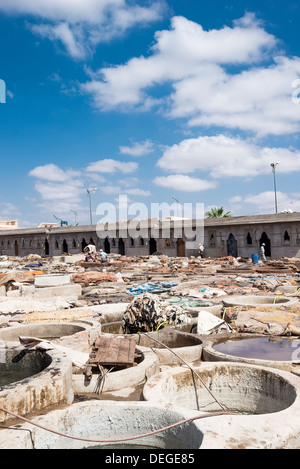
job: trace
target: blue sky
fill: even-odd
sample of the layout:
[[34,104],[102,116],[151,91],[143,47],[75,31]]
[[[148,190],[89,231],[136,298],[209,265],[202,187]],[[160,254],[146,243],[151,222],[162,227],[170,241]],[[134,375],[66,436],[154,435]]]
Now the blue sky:
[[222,206],[234,216],[274,213],[274,189],[271,163],[280,162],[276,168],[278,209],[300,211],[299,173],[300,169],[300,44],[299,39],[300,5],[294,1],[260,1],[148,0],[0,0],[0,78],[6,82],[6,103],[0,104],[2,178],[0,189],[0,220],[18,219],[20,227],[33,227],[42,222],[55,222],[53,215],[73,223],[85,224],[90,222],[87,189],[98,187],[92,195],[93,221],[97,222],[96,207],[103,203],[117,204],[119,195],[127,195],[129,204],[144,203],[151,214],[152,203],[174,203],[173,195],[182,204],[203,203],[206,211],[212,206]]

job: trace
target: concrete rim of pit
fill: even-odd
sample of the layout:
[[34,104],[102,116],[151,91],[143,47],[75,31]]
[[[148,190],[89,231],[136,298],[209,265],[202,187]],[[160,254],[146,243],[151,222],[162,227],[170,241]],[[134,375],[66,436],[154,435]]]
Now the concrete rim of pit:
[[[39,338],[43,338],[51,336],[51,331],[55,331],[56,333],[60,330],[65,333],[55,336],[55,338],[66,336],[71,336],[79,332],[88,331],[94,329],[100,329],[100,325],[94,321],[84,320],[75,320],[77,321],[63,322],[52,322],[42,323],[44,322],[36,323],[21,324],[18,326],[13,326],[0,329],[0,341],[12,343],[19,342],[19,336],[30,336]],[[71,329],[72,334],[67,333]],[[72,328],[74,329],[72,333]]]
[[231,296],[228,298],[222,298],[223,305],[226,307],[243,306],[259,306],[263,307],[270,306],[281,306],[288,307],[297,305],[299,302],[298,298],[287,297],[279,295],[269,296],[242,295],[240,296]]
[[[175,408],[169,410],[164,406],[149,402],[142,401],[132,402],[124,402],[105,400],[92,400],[84,402],[76,403],[64,409],[53,410],[42,416],[32,418],[33,421],[42,426],[66,434],[93,439],[117,439],[147,434],[157,429],[163,428],[194,416],[194,413]],[[0,430],[0,449],[32,449],[34,444],[34,449],[79,449],[103,445],[107,446],[108,443],[100,443],[84,441],[80,441],[54,434],[48,431],[26,423],[18,425],[18,429],[6,429]],[[201,430],[193,420],[185,425],[177,425],[166,431],[138,439],[126,441],[129,445],[146,445],[150,448],[169,449],[199,449],[203,438]]]
[[[300,400],[299,396],[300,384],[300,378],[288,372],[265,367],[236,363],[228,364],[228,362],[208,363],[202,362],[200,366],[194,369],[200,368],[206,369],[218,366],[235,365],[245,368],[261,370],[266,373],[271,373],[287,381],[294,388],[296,395],[294,402],[288,407],[280,411],[269,413],[254,415],[218,415],[211,418],[204,418],[195,423],[201,430],[204,436],[200,449],[294,449],[299,448],[300,434]],[[177,367],[164,370],[160,375],[155,375],[144,385],[143,396],[149,402],[154,401],[158,404],[167,406],[169,409],[174,408],[185,409],[168,401],[166,397],[167,392],[161,392],[162,378],[166,379],[168,375],[188,369],[187,367]]]
[[[238,357],[220,352],[214,349],[215,345],[231,340],[273,337],[268,335],[249,333],[223,333],[210,336],[202,336],[203,343],[202,358],[204,362],[232,362],[250,364],[269,368],[273,368],[285,371],[291,372],[295,371],[295,366],[292,361],[279,361],[260,359]],[[275,337],[279,339],[279,336]]]
[[[0,391],[0,406],[5,409],[19,415],[24,416],[32,412],[39,411],[55,404],[65,403],[72,404],[74,395],[72,380],[72,362],[64,352],[55,349],[44,351],[45,355],[49,357],[50,363],[45,369],[38,373],[15,383],[4,385]],[[3,353],[6,349],[13,350],[18,353],[25,349],[21,346],[15,346],[15,343],[6,343],[5,347],[1,347]],[[8,413],[0,411],[0,423],[3,423],[12,418]]]

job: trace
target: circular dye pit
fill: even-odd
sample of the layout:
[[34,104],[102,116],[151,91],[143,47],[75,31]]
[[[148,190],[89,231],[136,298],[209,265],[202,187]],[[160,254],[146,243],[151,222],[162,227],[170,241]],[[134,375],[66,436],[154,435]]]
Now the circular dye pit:
[[244,295],[246,296],[231,296],[228,298],[222,300],[225,307],[238,306],[264,306],[268,305],[268,306],[272,305],[291,306],[295,305],[299,303],[298,299],[296,298],[277,296],[250,296]]
[[57,339],[61,337],[74,335],[76,333],[85,331],[87,328],[87,326],[70,323],[42,323],[40,324],[30,324],[19,326],[14,327],[4,328],[0,331],[0,340],[10,342],[19,342],[19,336],[26,336],[49,340]]
[[35,375],[42,371],[50,365],[51,361],[50,356],[39,351],[29,351],[25,349],[17,351],[11,350],[7,350],[5,354],[5,362],[0,362],[0,387],[20,381],[24,379]]
[[[202,352],[202,340],[195,335],[183,332],[182,328],[187,328],[189,333],[192,328],[192,324],[185,325],[179,325],[177,331],[177,326],[167,327],[158,331],[150,332],[146,335],[142,333],[138,334],[132,334],[136,337],[138,346],[154,349],[159,358],[160,364],[165,364],[169,365],[178,364],[182,364],[181,358],[185,361],[192,362],[198,360],[200,360]],[[101,329],[101,333],[106,334],[122,335],[125,336],[122,332],[122,322],[114,322],[116,323],[102,324]]]
[[204,412],[221,412],[223,407],[227,411],[242,414],[262,414],[278,412],[288,408],[295,402],[297,393],[293,384],[289,382],[288,376],[282,376],[279,371],[248,365],[232,363],[222,363],[204,364],[193,369],[196,373],[185,367],[172,368],[152,377],[145,385],[143,391],[144,400],[168,404]]
[[245,358],[266,360],[283,361],[288,361],[292,360],[293,355],[296,355],[296,347],[300,345],[300,340],[295,338],[293,339],[288,339],[280,337],[257,337],[255,338],[235,339],[226,341],[215,345],[213,348],[217,351],[232,356]]
[[[181,410],[168,410],[155,404],[144,402],[123,402],[101,401],[94,400],[87,402],[74,404],[64,409],[54,410],[42,416],[34,418],[34,421],[45,428],[34,427],[27,424],[19,425],[17,429],[0,429],[0,449],[81,449],[90,448],[131,449],[147,448],[152,449],[196,449],[200,447],[204,435],[193,421],[186,425],[178,425],[153,435],[152,431],[170,426],[185,419],[189,415]],[[61,434],[46,432],[44,428],[54,429]],[[129,439],[140,435],[147,435],[137,439]],[[72,436],[66,439],[62,434]],[[124,438],[129,440],[125,441],[116,441]],[[82,442],[74,437],[83,438]],[[23,431],[27,428],[31,431]]]
[[[18,415],[24,416],[32,412],[44,410],[49,406],[62,403],[72,403],[74,396],[72,381],[72,362],[63,352],[56,350],[31,350],[18,346],[4,346],[0,348],[0,406],[5,409]],[[8,413],[0,410],[0,423],[5,422],[12,418]]]
[[295,337],[291,338],[276,336],[266,336],[254,334],[223,334],[218,336],[204,338],[203,349],[203,355],[202,357],[205,362],[210,361],[223,361],[240,362],[281,369],[288,371],[294,371],[294,363],[300,359],[300,340]]

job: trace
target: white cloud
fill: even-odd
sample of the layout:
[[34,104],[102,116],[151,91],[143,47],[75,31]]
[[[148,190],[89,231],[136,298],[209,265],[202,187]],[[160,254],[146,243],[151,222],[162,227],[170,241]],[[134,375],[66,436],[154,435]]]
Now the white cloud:
[[213,80],[204,80],[198,75],[176,84],[175,91],[172,96],[172,108],[169,114],[173,117],[184,117],[189,118],[189,126],[208,126],[212,125],[244,130],[253,132],[259,136],[263,136],[271,134],[278,135],[296,132],[300,129],[299,107],[292,102],[292,83],[300,75],[300,58],[294,58],[276,57],[273,64],[266,68],[262,67],[253,68],[240,73],[231,75],[223,71],[215,74]]
[[146,197],[150,196],[151,194],[152,193],[148,190],[141,189],[137,188],[133,188],[131,189],[127,189],[126,192],[128,194],[137,196]]
[[158,84],[171,83],[175,84],[197,77],[200,88],[203,79],[216,84],[221,76],[226,76],[226,72],[221,67],[227,65],[247,65],[260,62],[276,45],[276,39],[265,31],[255,19],[253,15],[247,15],[247,20],[236,23],[233,28],[225,27],[219,30],[204,31],[201,25],[182,17],[174,17],[171,22],[171,29],[157,32],[155,36],[156,41],[149,57],[136,57],[129,60],[126,64],[102,69],[98,71],[98,78],[94,73],[94,79],[82,86],[83,90],[92,94],[95,101],[95,105],[103,109],[112,108],[118,106],[136,106],[148,100],[158,103],[149,93]]
[[52,41],[60,40],[65,47],[69,55],[76,59],[81,59],[85,58],[87,51],[87,45],[84,44],[82,34],[79,27],[76,31],[72,31],[70,27],[67,23],[63,22],[55,25],[48,24],[36,25],[32,25],[31,29],[35,33],[39,35]]
[[[231,27],[225,26],[218,30],[204,31],[201,25],[182,17],[173,17],[170,30],[157,31],[149,56],[134,57],[124,64],[103,68],[90,75],[91,80],[81,85],[81,90],[91,96],[95,107],[101,110],[119,109],[123,111],[134,110],[147,110],[154,106],[160,106],[168,117],[188,119],[188,126],[222,126],[229,129],[240,129],[252,132],[259,136],[288,134],[300,131],[300,122],[299,107],[292,102],[293,84],[300,74],[300,57],[287,57],[279,49],[279,41],[265,30],[252,14],[247,14]],[[151,92],[163,84],[171,85],[173,92],[168,85],[164,96],[157,100]],[[231,66],[239,67],[232,70]]]
[[78,217],[81,217],[82,207],[81,209],[82,200],[82,196],[86,193],[83,181],[83,175],[82,171],[77,171],[72,169],[64,170],[54,164],[46,164],[48,165],[38,166],[29,172],[29,176],[37,179],[34,186],[35,189],[39,195],[39,198],[33,202],[35,206],[39,208],[45,217],[52,219],[53,213],[60,217],[64,217],[68,218],[71,216],[70,211],[74,210],[78,213]]
[[13,204],[9,202],[0,201],[0,220],[3,221],[7,221],[11,219],[16,219],[19,214],[20,216],[20,211],[18,207],[17,207]]
[[[257,194],[249,194],[245,196],[238,195],[229,199],[229,205],[228,207],[232,214],[236,215],[261,214],[275,213],[275,195],[274,191],[265,191]],[[300,211],[300,193],[294,193],[290,194],[279,191],[276,192],[277,200],[278,212],[285,211],[285,210]]]
[[75,182],[70,182],[62,184],[58,183],[45,183],[39,182],[35,184],[35,188],[40,194],[43,200],[62,200],[64,201],[69,200],[75,202],[81,201],[80,196],[83,192],[83,184],[77,181]]
[[44,180],[55,182],[64,182],[73,177],[80,176],[81,173],[78,171],[70,170],[64,171],[56,165],[52,164],[47,164],[42,166],[38,166],[29,172],[29,176]]
[[126,154],[137,157],[142,156],[143,156],[152,152],[153,152],[153,146],[154,146],[153,142],[147,140],[143,142],[136,142],[131,146],[120,146],[119,148],[120,154]]
[[170,175],[166,177],[157,177],[154,179],[154,183],[159,186],[166,188],[174,189],[186,192],[195,192],[216,188],[216,182],[212,181],[208,181],[197,178],[191,177],[186,175],[182,175],[178,174],[179,175]]
[[262,147],[256,144],[237,138],[232,138],[222,135],[218,135],[211,137],[203,137],[187,139],[166,149],[157,164],[163,170],[187,174],[198,170],[204,172],[209,172],[211,177],[215,178],[232,177],[242,177],[247,178],[262,174],[266,174],[271,171],[270,164],[280,160],[281,162],[278,169],[282,173],[287,174],[300,171],[300,151],[286,148],[280,148]]
[[165,7],[163,2],[152,2],[149,7],[144,7],[137,5],[133,5],[125,0],[0,0],[0,11],[11,14],[24,15],[30,15],[40,17],[45,20],[58,21],[67,21],[72,24],[83,22],[94,24],[105,23],[110,17],[112,19],[117,18],[119,23],[127,27],[138,21],[146,22],[155,20],[159,17]]
[[33,26],[34,32],[53,40],[60,40],[66,47],[68,52],[72,57],[81,59],[99,43],[119,37],[129,29],[137,25],[145,25],[161,19],[166,9],[164,0],[151,1],[148,6],[139,5],[126,0],[0,0],[0,12],[9,14],[29,16],[43,20],[41,24]]
[[134,162],[122,162],[112,159],[103,159],[105,160],[100,160],[89,164],[86,170],[87,172],[112,173],[119,171],[126,174],[131,173],[137,170],[138,164]]

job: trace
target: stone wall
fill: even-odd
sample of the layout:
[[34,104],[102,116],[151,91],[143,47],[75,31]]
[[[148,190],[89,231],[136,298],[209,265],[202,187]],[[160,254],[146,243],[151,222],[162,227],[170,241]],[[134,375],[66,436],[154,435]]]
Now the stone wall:
[[[11,256],[26,256],[30,254],[37,254],[41,256],[59,256],[64,253],[75,254],[82,252],[85,246],[91,243],[96,245],[98,251],[102,249],[111,253],[124,254],[128,256],[146,256],[157,252],[171,257],[180,256],[198,256],[197,241],[192,242],[184,237],[184,235],[179,249],[173,226],[170,231],[170,238],[163,238],[161,234],[151,239],[150,231],[142,237],[135,238],[127,237],[119,238],[116,230],[111,228],[106,231],[107,239],[99,238],[95,226],[78,226],[76,227],[65,227],[49,229],[45,228],[27,229],[0,232],[0,254]],[[204,238],[205,256],[210,257],[222,257],[230,255],[237,257],[249,257],[253,254],[258,254],[261,243],[266,242],[267,257],[274,259],[285,257],[300,257],[300,216],[296,214],[282,215],[273,216],[241,217],[225,219],[206,219],[204,225]]]

